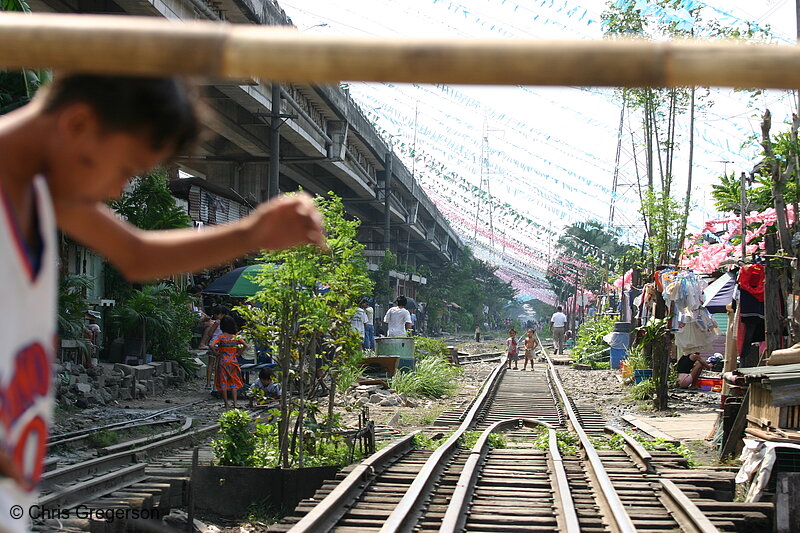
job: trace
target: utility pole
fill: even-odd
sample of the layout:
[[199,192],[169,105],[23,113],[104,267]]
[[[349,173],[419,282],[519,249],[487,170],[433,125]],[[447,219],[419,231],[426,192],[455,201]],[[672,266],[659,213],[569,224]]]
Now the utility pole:
[[[741,190],[740,195],[741,209],[740,207],[741,225],[741,255],[743,263],[746,259],[746,173],[741,171],[740,180],[740,184]],[[796,1],[800,2],[800,0]]]
[[279,195],[280,155],[280,137],[281,115],[281,85],[273,82],[271,88],[271,105],[270,136],[269,140],[270,150],[269,178],[268,187],[268,198],[273,198]]
[[[393,145],[390,137],[389,144],[389,152],[385,154],[384,165],[384,242],[386,254],[390,252],[391,239],[390,237],[391,223],[390,201],[391,193],[392,170],[393,160]],[[391,277],[387,271],[387,285],[389,292],[387,295],[390,302],[393,298],[391,285]]]

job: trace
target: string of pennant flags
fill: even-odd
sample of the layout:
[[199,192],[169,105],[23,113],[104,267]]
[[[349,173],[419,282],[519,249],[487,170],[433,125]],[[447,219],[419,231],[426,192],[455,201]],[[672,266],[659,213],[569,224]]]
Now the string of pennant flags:
[[[573,276],[576,269],[600,268],[589,263],[573,264],[554,249],[564,226],[588,219],[606,220],[611,199],[628,220],[638,220],[638,195],[612,192],[613,152],[600,143],[581,142],[580,137],[559,135],[547,123],[529,119],[530,115],[508,111],[508,104],[485,99],[478,89],[440,85],[357,84],[350,84],[354,98],[375,110],[367,113],[369,120],[398,135],[391,136],[396,152],[462,238],[491,263],[502,266],[501,272],[527,293],[547,295],[546,275]],[[603,33],[599,14],[569,0],[414,0],[403,3],[374,0],[383,7],[410,15],[425,15],[428,23],[440,25],[449,34],[471,37],[492,35],[505,38],[532,37],[532,28],[567,29],[572,37],[596,38]],[[617,138],[617,123],[602,120],[596,105],[619,114],[619,102],[612,89],[574,88],[579,99],[560,100],[547,91],[517,86],[509,94],[532,108],[579,117],[586,130],[599,139]],[[713,124],[698,120],[695,130],[695,172],[698,180],[721,173],[715,160],[741,160],[740,142],[755,131],[747,118],[718,117]],[[684,0],[664,9],[641,0],[611,0],[621,9],[632,6],[649,16],[687,28],[694,23],[692,10],[701,9],[727,24],[742,26],[748,23],[718,2]],[[574,250],[594,259],[601,267],[615,268],[615,260],[591,244],[569,235]],[[621,178],[634,183],[633,170],[620,169]],[[350,4],[346,6],[354,16],[371,17]],[[492,131],[488,143],[480,124],[485,120]],[[491,183],[491,193],[480,182],[481,169]],[[715,96],[741,100],[741,96],[717,91]],[[679,123],[679,135],[688,138],[688,126]],[[374,15],[377,29],[390,27]],[[719,135],[721,123],[728,135]],[[494,231],[489,228],[490,209]],[[436,16],[426,5],[435,7]]]

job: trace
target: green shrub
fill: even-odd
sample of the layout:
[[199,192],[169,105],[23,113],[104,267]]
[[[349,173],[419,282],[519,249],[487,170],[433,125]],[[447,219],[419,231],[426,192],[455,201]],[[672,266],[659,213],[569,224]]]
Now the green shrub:
[[414,436],[413,441],[415,447],[422,449],[434,450],[439,447],[444,440],[450,436],[443,436],[435,439],[428,436],[422,433],[419,433]]
[[627,359],[629,367],[633,370],[646,369],[652,368],[652,363],[649,358],[645,356],[641,344],[628,349],[627,354]]
[[655,391],[655,385],[653,381],[649,379],[646,379],[632,386],[628,394],[628,398],[631,400],[638,401],[651,400]]
[[220,425],[219,438],[211,443],[220,466],[253,466],[253,453],[257,444],[251,428],[252,420],[247,412],[238,409],[234,409],[225,412],[221,415],[219,421]]
[[449,351],[446,342],[442,340],[425,337],[414,337],[414,346],[415,358],[419,361],[431,356],[443,358],[447,358]]
[[[482,433],[481,431],[466,431],[462,437],[462,444],[464,448],[471,449],[475,446]],[[491,447],[495,449],[503,449],[507,447],[507,439],[502,433],[494,432],[489,435],[488,440]]]
[[610,348],[603,340],[604,336],[612,332],[617,318],[611,315],[606,315],[596,314],[585,322],[578,332],[575,346],[572,352],[573,361],[583,364],[588,364],[594,368],[597,363],[604,360],[608,360]]
[[399,372],[391,379],[391,387],[398,392],[414,397],[440,398],[453,395],[457,387],[455,379],[461,372],[460,368],[451,365],[448,361],[441,357],[427,356],[417,361],[415,370],[408,372]]
[[[576,434],[565,431],[556,430],[556,435],[559,452],[564,455],[574,455],[578,451],[576,447],[579,441],[578,437]],[[549,432],[547,428],[539,426],[537,435],[533,442],[534,448],[542,450],[549,450]]]
[[90,446],[100,448],[110,446],[116,444],[119,440],[119,436],[116,432],[106,429],[90,434],[88,439]]

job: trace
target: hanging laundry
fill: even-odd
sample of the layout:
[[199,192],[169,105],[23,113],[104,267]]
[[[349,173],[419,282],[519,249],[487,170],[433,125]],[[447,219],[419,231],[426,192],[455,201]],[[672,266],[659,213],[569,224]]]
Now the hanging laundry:
[[739,272],[738,281],[740,288],[751,295],[760,302],[764,302],[765,276],[765,268],[763,264],[757,263],[742,267]]

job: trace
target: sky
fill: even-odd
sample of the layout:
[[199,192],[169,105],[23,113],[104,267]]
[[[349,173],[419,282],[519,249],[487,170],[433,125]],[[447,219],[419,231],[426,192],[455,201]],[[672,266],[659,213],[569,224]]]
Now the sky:
[[[391,139],[396,151],[456,230],[481,258],[500,267],[497,273],[524,294],[553,302],[543,277],[549,263],[557,261],[553,251],[556,238],[566,225],[594,219],[608,224],[612,197],[615,207],[614,225],[622,230],[627,241],[640,242],[642,237],[633,148],[642,135],[636,118],[627,113],[620,128],[621,104],[613,89],[566,87],[484,87],[350,82],[348,88],[367,116]],[[283,0],[278,2],[301,31],[311,34],[362,36],[483,38],[602,39],[601,14],[608,2],[597,0]],[[767,106],[773,113],[773,132],[785,130],[796,100],[789,92],[769,91],[751,99],[747,94],[726,89],[712,89],[696,117],[691,229],[718,215],[707,193],[720,174],[752,169],[759,150],[742,144],[760,130],[760,115]],[[769,31],[772,42],[792,44],[795,34],[795,2],[788,0],[682,0],[685,7],[701,6],[703,20],[717,20],[723,26],[741,25],[748,20]],[[676,190],[685,190],[689,162],[679,154],[675,167]],[[678,141],[682,147],[688,139],[688,119],[678,125]],[[663,14],[678,23],[686,13],[679,9]],[[619,174],[616,194],[612,194],[615,168]],[[616,160],[618,143],[621,148],[618,166]]]

